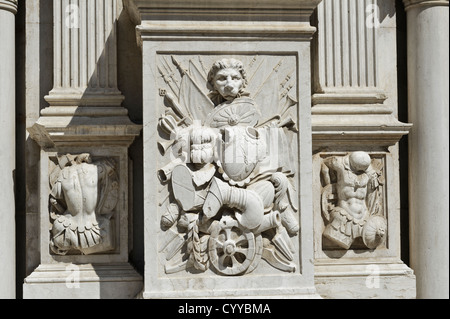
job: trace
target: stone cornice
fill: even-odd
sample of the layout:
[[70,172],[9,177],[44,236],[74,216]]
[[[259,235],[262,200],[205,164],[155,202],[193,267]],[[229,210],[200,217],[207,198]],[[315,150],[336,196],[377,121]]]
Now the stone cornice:
[[441,6],[449,6],[449,0],[403,0],[405,6],[405,10],[406,10],[417,7],[422,7]]
[[238,40],[261,41],[277,39],[310,39],[317,29],[310,25],[310,16],[321,0],[226,0],[204,0],[200,1],[184,0],[124,0],[124,4],[132,21],[138,26],[137,31],[140,39],[169,39],[173,41],[186,39],[197,40],[202,39],[215,40]]
[[17,13],[18,1],[19,0],[0,0],[0,10],[4,10],[9,11],[15,14]]
[[202,21],[206,20],[235,21],[249,20],[249,16],[253,17],[255,21],[292,21],[298,21],[299,18],[308,21],[311,14],[321,0],[280,0],[276,1],[270,0],[229,0],[225,1],[221,0],[194,1],[190,0],[125,0],[124,3],[133,21],[138,25],[147,20],[173,20],[175,15],[179,20]]
[[222,9],[236,8],[247,9],[273,9],[277,10],[282,9],[288,9],[309,8],[314,9],[319,4],[321,0],[280,0],[276,1],[270,0],[229,0],[225,1],[221,0],[194,1],[190,0],[130,0],[133,2],[139,7],[162,8],[180,8],[203,9],[209,8]]

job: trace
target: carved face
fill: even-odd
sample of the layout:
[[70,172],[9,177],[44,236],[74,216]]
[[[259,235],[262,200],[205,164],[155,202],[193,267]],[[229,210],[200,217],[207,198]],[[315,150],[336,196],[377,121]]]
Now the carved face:
[[218,71],[215,76],[213,81],[214,85],[214,88],[218,91],[221,96],[227,100],[231,100],[235,99],[243,87],[244,85],[244,81],[240,72],[233,68],[226,68]]

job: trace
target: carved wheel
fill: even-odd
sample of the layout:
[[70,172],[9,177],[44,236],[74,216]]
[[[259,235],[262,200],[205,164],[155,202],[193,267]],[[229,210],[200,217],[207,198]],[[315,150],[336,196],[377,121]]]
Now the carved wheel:
[[256,237],[253,233],[248,230],[240,228],[238,222],[234,219],[230,217],[225,217],[213,227],[209,241],[209,253],[210,261],[213,266],[220,274],[228,276],[233,276],[242,274],[248,271],[254,270],[261,254],[260,250],[263,248],[261,235]]

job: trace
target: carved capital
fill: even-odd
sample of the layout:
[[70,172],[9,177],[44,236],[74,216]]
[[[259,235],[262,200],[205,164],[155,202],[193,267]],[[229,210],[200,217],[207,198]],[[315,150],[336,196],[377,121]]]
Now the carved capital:
[[441,6],[448,6],[449,4],[449,0],[404,0],[405,10],[408,10],[412,8],[418,7],[422,7]]
[[9,11],[15,14],[17,13],[18,1],[19,0],[0,0],[0,10],[4,10]]

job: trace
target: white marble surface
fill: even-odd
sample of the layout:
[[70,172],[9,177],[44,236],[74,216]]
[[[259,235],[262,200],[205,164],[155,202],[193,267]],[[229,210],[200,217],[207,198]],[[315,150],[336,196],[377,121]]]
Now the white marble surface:
[[61,263],[54,265],[40,265],[33,273],[33,274],[25,279],[24,290],[23,295],[24,299],[131,299],[136,298],[142,289],[142,277],[128,264],[114,263],[99,265],[75,265],[71,263]]
[[[307,22],[283,22],[284,15],[288,10],[266,15],[267,21],[230,21],[236,18],[233,10],[214,7],[219,14],[206,14],[201,22],[192,23],[180,33],[173,31],[181,27],[170,21],[158,22],[145,20],[148,11],[155,7],[155,2],[135,1],[142,20],[137,29],[142,41],[144,84],[144,142],[145,254],[145,283],[144,298],[251,297],[289,297],[306,298],[317,297],[314,286],[313,268],[312,225],[311,161],[310,84],[310,40],[313,30]],[[206,74],[213,62],[225,58],[235,58],[244,62],[244,67],[249,69],[253,56],[255,65],[264,60],[268,61],[267,69],[262,68],[266,73],[252,80],[262,82],[281,66],[280,82],[285,76],[283,72],[293,71],[292,93],[299,106],[293,112],[299,131],[293,135],[295,146],[292,150],[296,158],[291,163],[295,170],[295,180],[297,184],[295,195],[299,202],[299,221],[302,226],[298,236],[291,237],[294,247],[293,262],[296,266],[294,272],[289,273],[274,268],[262,259],[252,272],[235,276],[225,276],[210,268],[204,271],[184,270],[174,273],[165,271],[166,257],[161,251],[167,233],[159,226],[166,195],[165,187],[158,179],[158,171],[166,164],[167,158],[159,155],[157,130],[160,119],[165,110],[162,93],[169,92],[174,80],[163,82],[158,68],[178,70],[172,66],[172,55],[184,66],[189,66],[189,59],[200,61]],[[275,107],[268,102],[279,98],[268,93],[260,106]],[[277,27],[266,33],[266,28],[274,17],[278,18]],[[306,2],[288,2],[292,6],[300,8]],[[272,37],[276,34],[281,37],[276,39],[283,43],[281,52],[279,42],[274,42]],[[177,3],[170,2],[167,11],[177,7]],[[247,8],[250,2],[244,1],[241,8]],[[200,84],[199,88],[206,91],[206,83]],[[282,10],[288,1],[282,1],[280,5]],[[257,15],[261,13],[257,10],[250,13]],[[278,89],[279,84],[275,84],[271,89]],[[262,116],[270,116],[267,111]],[[164,63],[165,57],[169,63]],[[208,103],[199,106],[206,107]]]
[[[314,30],[309,23],[309,15],[319,0],[260,0],[200,1],[124,0],[131,17],[137,27],[137,34],[144,57],[144,182],[145,288],[142,292],[143,298],[252,297],[308,298],[321,296],[327,298],[415,298],[417,276],[417,298],[448,297],[448,208],[448,154],[448,75],[448,24],[448,1],[404,0],[408,12],[410,124],[397,121],[397,85],[396,18],[393,0],[375,0],[381,15],[380,24],[364,33],[364,23],[373,11],[366,11],[352,0],[335,1],[323,0],[319,12],[319,52],[312,52],[314,78],[311,83],[309,41]],[[158,79],[158,58],[175,54],[182,56],[248,57],[256,53],[274,58],[297,58],[294,68],[298,77],[295,84],[299,102],[299,156],[294,162],[299,174],[300,235],[294,236],[296,269],[293,274],[277,270],[262,259],[255,271],[240,277],[220,277],[214,271],[167,274],[164,268],[166,261],[160,250],[167,239],[160,226],[161,216],[169,226],[183,213],[177,210],[168,213],[159,204],[166,194],[158,187],[157,171],[164,161],[154,161],[161,140],[151,128],[156,127],[161,114],[159,89],[166,89]],[[102,33],[82,33],[76,47],[63,45],[72,36],[79,36],[78,30],[64,30],[65,20],[58,10],[55,17],[64,34],[56,34],[55,52],[68,57],[54,64],[55,76],[65,82],[64,88],[55,88],[47,97],[50,107],[43,98],[51,87],[42,72],[53,69],[40,54],[50,49],[52,32],[42,33],[53,20],[53,13],[26,1],[26,121],[31,134],[46,151],[54,147],[64,152],[93,152],[96,156],[120,158],[121,184],[128,176],[125,150],[141,129],[130,122],[114,77],[107,79],[104,72],[95,75],[97,81],[87,84],[86,76],[95,70],[84,58],[103,57],[89,43],[103,45],[110,34],[110,40],[117,39],[106,12],[96,12],[96,17],[105,22]],[[26,148],[27,188],[42,190],[27,194],[27,273],[31,273],[24,285],[24,298],[133,298],[142,288],[143,278],[128,265],[127,247],[120,246],[121,253],[89,256],[55,256],[48,253],[49,234],[39,229],[48,229],[48,215],[38,213],[48,210],[48,167],[49,153],[39,153],[39,147],[30,138]],[[325,156],[343,156],[352,151],[364,151],[383,162],[386,180],[383,201],[388,224],[386,242],[375,250],[359,249],[323,249],[321,236],[324,226],[320,211],[320,164]],[[14,233],[13,180],[8,178],[14,169],[13,151],[0,153],[2,188],[9,191],[1,193],[0,226],[0,256],[3,261],[0,279],[0,298],[14,298]],[[400,261],[400,215],[398,140],[410,132],[411,269]],[[14,97],[11,76],[0,75],[1,134],[0,143],[6,149],[14,149]],[[13,72],[14,45],[2,46],[13,40],[16,0],[0,0],[1,49],[0,63]],[[100,59],[99,64],[112,76],[116,67],[114,42],[105,52],[110,64]],[[73,279],[73,263],[82,264],[78,278],[82,289],[76,289],[67,279]],[[122,218],[117,239],[126,246],[130,241]],[[119,52],[127,52],[134,41],[134,24],[129,35],[133,40],[122,40]],[[84,95],[73,79],[78,79],[95,94]],[[90,0],[80,13],[94,18]],[[96,84],[109,81],[113,90],[105,91]],[[125,194],[119,205],[130,206]],[[180,21],[170,19],[177,8]],[[366,51],[368,55],[355,57],[357,50]],[[64,73],[71,68],[75,71],[73,78]],[[70,0],[56,1],[58,5],[68,5]],[[326,24],[327,33],[320,33],[321,24]],[[77,45],[86,55],[76,55]],[[112,18],[117,13],[108,6]],[[94,268],[85,264],[96,262]],[[39,126],[34,126],[40,114]],[[119,10],[123,1],[117,0]],[[130,76],[127,68],[123,76]],[[349,62],[356,58],[359,64]],[[121,151],[112,150],[120,145]]]
[[[316,286],[320,294],[327,298],[399,298],[415,298],[415,278],[412,270],[401,261],[400,240],[400,202],[398,148],[398,141],[411,130],[412,124],[400,122],[397,118],[398,100],[396,58],[396,28],[395,5],[394,1],[378,1],[377,6],[369,8],[346,1],[339,1],[339,7],[345,11],[350,10],[348,18],[360,22],[347,29],[346,15],[340,16],[332,0],[323,0],[318,13],[318,34],[319,38],[316,56],[312,118],[313,136],[313,184],[315,229],[314,233]],[[385,231],[385,242],[370,248],[361,241],[355,240],[350,246],[343,249],[322,235],[330,225],[322,211],[324,203],[319,195],[324,192],[321,165],[326,158],[335,156],[342,157],[356,151],[362,151],[368,153],[372,159],[372,166],[377,161],[381,174],[378,178],[380,214],[387,223]],[[370,287],[365,284],[368,270],[372,267],[378,271],[384,283],[378,287]],[[350,58],[359,52],[369,53],[357,59]],[[333,41],[340,43],[336,47],[331,46]],[[403,286],[397,291],[397,286],[400,282]],[[391,272],[392,268],[398,269],[398,272]],[[332,73],[336,66],[338,72]],[[337,200],[336,195],[332,200]]]
[[[53,88],[45,100],[51,105],[41,109],[39,119],[27,128],[31,138],[41,147],[39,164],[37,217],[32,222],[39,235],[38,244],[39,266],[24,279],[24,298],[36,298],[46,286],[55,291],[41,297],[52,298],[62,293],[66,298],[133,298],[141,289],[143,278],[129,263],[132,241],[130,237],[131,205],[129,198],[131,194],[130,160],[127,149],[140,133],[141,126],[133,123],[128,116],[128,110],[120,105],[124,99],[117,87],[117,48],[116,25],[122,8],[116,0],[82,2],[77,9],[80,15],[71,20],[67,18],[69,1],[54,1],[53,32],[54,39]],[[81,268],[79,289],[68,290],[62,279],[72,274],[63,265]],[[62,168],[59,177],[52,175],[56,166]],[[35,10],[28,10],[30,20],[35,17]],[[49,233],[49,216],[54,222]],[[94,24],[85,23],[89,17]],[[64,156],[71,162],[64,164]],[[97,271],[102,272],[98,277],[94,276]],[[101,191],[103,187],[108,188],[106,192]],[[103,7],[98,11],[100,2]]]
[[0,69],[2,70],[0,76],[0,112],[2,115],[0,118],[0,145],[2,145],[2,149],[0,153],[0,176],[1,184],[0,201],[2,204],[0,210],[0,260],[2,260],[2,271],[0,275],[0,299],[7,298],[15,298],[16,294],[15,281],[15,275],[16,271],[15,262],[16,258],[15,243],[15,197],[14,193],[15,153],[15,123],[16,121],[15,114],[15,17],[14,12],[17,7],[15,1],[0,1],[0,41],[2,48],[0,51]]
[[408,54],[409,117],[414,126],[409,137],[409,180],[411,253],[411,266],[416,273],[418,298],[449,298],[449,217],[448,210],[449,192],[449,172],[447,168],[449,164],[449,71],[449,12],[448,1],[404,1],[407,6]]
[[[184,272],[173,274],[168,274],[164,272],[165,261],[159,250],[165,234],[161,230],[158,216],[163,213],[158,207],[164,200],[164,194],[159,186],[157,171],[161,168],[152,155],[158,152],[156,134],[150,130],[156,130],[158,122],[155,112],[160,115],[162,111],[144,107],[144,124],[147,129],[144,133],[144,144],[145,198],[145,223],[146,261],[144,298],[171,297],[215,297],[238,296],[254,297],[261,296],[284,296],[311,297],[314,293],[312,267],[311,259],[312,249],[311,233],[312,229],[311,217],[307,217],[311,211],[311,195],[307,177],[310,176],[310,155],[307,146],[311,143],[308,137],[309,115],[299,116],[299,122],[300,132],[298,137],[302,146],[298,154],[303,158],[296,170],[302,177],[297,188],[302,190],[294,196],[302,196],[300,203],[300,221],[303,227],[299,236],[293,236],[295,249],[294,262],[302,265],[300,269],[297,265],[295,272],[291,274],[282,272],[269,266],[265,261],[261,261],[256,269],[251,273],[237,278],[231,277],[226,279],[210,270],[203,273]],[[143,45],[144,59],[144,83],[149,86],[144,104],[158,105],[160,97],[155,89],[160,86],[155,84],[155,79],[153,75],[156,71],[152,62],[157,56],[158,46],[168,51],[178,49],[180,44],[144,41]],[[285,50],[293,50],[305,58],[299,61],[308,61],[309,44],[305,42],[298,44],[288,44],[284,46]],[[214,44],[204,41],[196,41],[195,45],[198,51],[191,52],[187,43],[186,53],[190,53],[194,56],[199,52],[207,51]],[[309,103],[306,93],[300,97],[301,110],[306,110]],[[308,81],[302,77],[297,84],[301,86],[301,92],[307,92]],[[301,74],[306,77],[308,68],[307,63],[301,62],[297,67],[302,70]],[[272,45],[259,43],[259,50],[273,50]],[[246,49],[246,45],[235,43],[235,47],[241,46]],[[160,211],[156,216],[150,212]],[[276,50],[271,53],[277,55]]]

